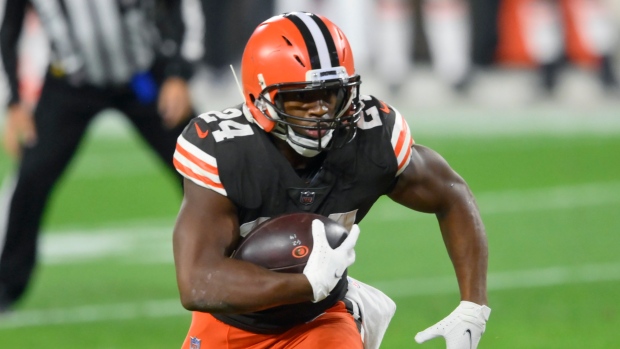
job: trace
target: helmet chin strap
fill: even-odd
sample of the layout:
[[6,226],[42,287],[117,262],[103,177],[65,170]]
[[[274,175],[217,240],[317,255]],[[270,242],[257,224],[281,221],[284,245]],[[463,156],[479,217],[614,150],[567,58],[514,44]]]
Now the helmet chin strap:
[[[290,126],[286,126],[286,135],[278,132],[272,133],[277,137],[281,139],[286,141],[290,147],[294,150],[300,155],[310,158],[316,156],[322,152],[322,150],[319,150],[319,140],[310,139],[300,136],[294,132]],[[328,144],[331,140],[333,135],[333,130],[328,130],[326,134],[321,137],[321,143],[323,147]]]
[[[300,136],[289,126],[288,128],[287,126],[288,132],[287,142],[296,152],[305,157],[314,157],[321,153],[323,149],[319,150],[319,139],[311,139]],[[331,141],[333,134],[333,130],[329,130],[320,138],[322,149]]]
[[294,143],[292,143],[290,139],[287,139],[287,143],[299,154],[304,157],[311,158],[316,156],[322,152],[318,150],[305,148]]

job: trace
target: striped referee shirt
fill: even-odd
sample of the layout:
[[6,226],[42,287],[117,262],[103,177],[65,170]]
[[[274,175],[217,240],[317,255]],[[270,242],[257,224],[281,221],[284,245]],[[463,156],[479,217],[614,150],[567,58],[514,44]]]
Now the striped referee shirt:
[[17,69],[17,47],[27,7],[31,4],[38,15],[51,46],[51,63],[56,73],[66,77],[73,83],[100,86],[113,86],[125,84],[137,73],[149,70],[156,61],[165,61],[167,75],[176,75],[187,79],[191,74],[191,66],[180,54],[184,31],[184,25],[181,13],[181,0],[5,0],[4,16],[0,30],[0,50],[10,89],[9,105],[19,100]]

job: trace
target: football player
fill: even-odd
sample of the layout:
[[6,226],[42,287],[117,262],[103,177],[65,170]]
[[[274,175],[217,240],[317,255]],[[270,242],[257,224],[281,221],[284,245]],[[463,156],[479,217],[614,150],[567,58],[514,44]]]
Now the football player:
[[[182,348],[377,348],[392,312],[373,308],[373,296],[363,284],[352,281],[350,287],[344,272],[355,260],[354,248],[359,232],[357,225],[380,196],[386,195],[396,202],[414,210],[435,214],[458,281],[462,301],[446,318],[415,336],[418,343],[441,335],[445,338],[449,349],[476,348],[490,313],[486,304],[487,242],[484,227],[472,193],[463,179],[434,150],[414,144],[405,118],[394,108],[376,97],[359,94],[361,79],[355,72],[351,48],[343,32],[325,17],[305,12],[293,12],[273,17],[259,25],[247,42],[241,63],[243,103],[220,111],[207,112],[194,119],[178,139],[174,162],[177,169],[185,178],[184,199],[175,225],[173,243],[178,286],[182,305],[193,312],[191,327]],[[303,274],[277,273],[247,262],[229,258],[239,241],[260,222],[270,217],[292,212],[311,212],[331,217],[350,229],[349,235],[339,248],[313,248]],[[325,234],[323,225],[317,219],[312,226],[315,240]],[[364,323],[366,331],[376,331],[371,339],[361,333]]]

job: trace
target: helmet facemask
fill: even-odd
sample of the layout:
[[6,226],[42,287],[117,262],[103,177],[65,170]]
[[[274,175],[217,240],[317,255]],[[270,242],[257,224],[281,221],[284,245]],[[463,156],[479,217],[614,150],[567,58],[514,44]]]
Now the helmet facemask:
[[[291,147],[300,154],[307,157],[315,156],[324,150],[340,148],[349,142],[355,137],[357,130],[356,124],[360,117],[363,106],[359,99],[358,88],[361,83],[359,75],[348,77],[344,68],[340,67],[335,69],[308,71],[307,77],[314,79],[302,82],[295,82],[279,83],[264,87],[254,103],[263,115],[277,124],[272,132],[275,136],[288,142]],[[285,112],[285,101],[289,101],[303,105],[311,103],[319,103],[325,114],[319,117],[297,116]],[[308,130],[317,137],[308,136],[295,130]]]

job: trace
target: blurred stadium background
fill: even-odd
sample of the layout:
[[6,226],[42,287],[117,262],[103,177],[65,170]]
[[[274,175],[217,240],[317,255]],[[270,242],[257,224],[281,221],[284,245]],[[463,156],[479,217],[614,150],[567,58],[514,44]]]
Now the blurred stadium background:
[[[537,86],[537,71],[529,67],[494,66],[476,69],[475,78],[467,94],[457,93],[442,81],[427,62],[417,62],[411,68],[399,93],[394,94],[376,71],[362,71],[362,93],[380,96],[406,116],[416,142],[437,149],[468,182],[476,195],[486,225],[490,243],[489,298],[493,312],[480,348],[609,348],[618,343],[620,272],[620,97],[604,92],[591,69],[572,65],[564,69],[555,97],[543,96]],[[178,302],[171,248],[171,230],[182,197],[174,184],[120,116],[111,110],[100,116],[53,196],[45,219],[39,265],[30,291],[17,310],[0,318],[0,348],[175,348],[181,345],[191,318]],[[357,260],[350,274],[387,292],[399,305],[382,348],[414,348],[413,335],[450,312],[458,302],[457,286],[434,217],[409,211],[382,199],[362,223]],[[202,69],[193,81],[193,94],[199,110],[221,109],[241,100],[231,73],[215,83],[208,69]],[[15,169],[15,163],[4,154],[0,155],[0,175],[6,182]],[[610,1],[616,25],[620,24],[620,4]],[[445,348],[441,340],[434,340],[419,348]],[[28,57],[46,57],[40,48]]]

